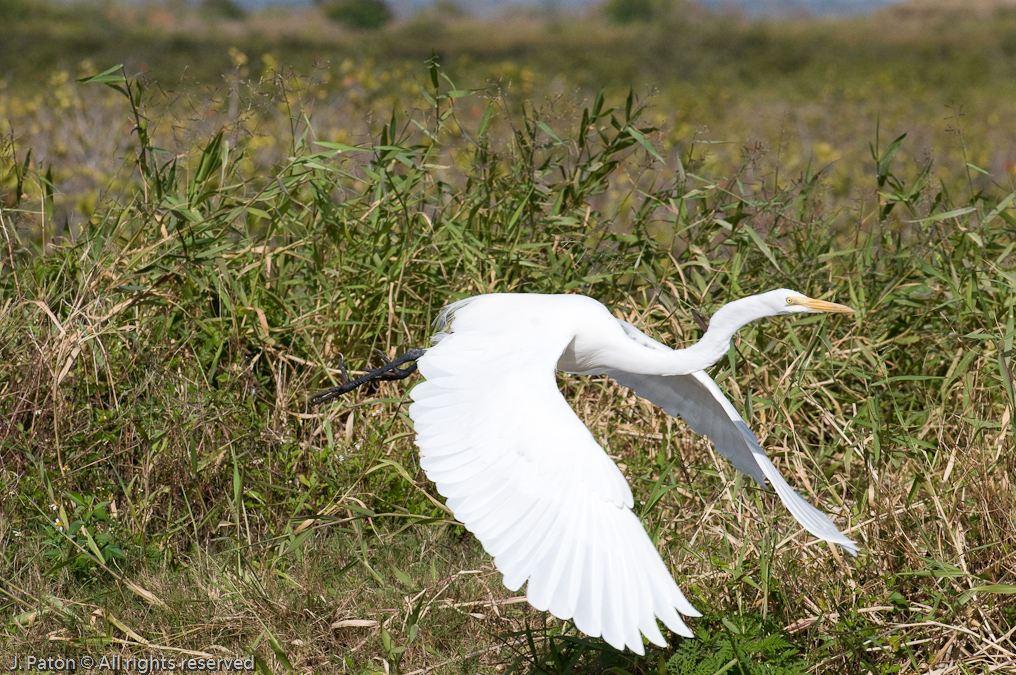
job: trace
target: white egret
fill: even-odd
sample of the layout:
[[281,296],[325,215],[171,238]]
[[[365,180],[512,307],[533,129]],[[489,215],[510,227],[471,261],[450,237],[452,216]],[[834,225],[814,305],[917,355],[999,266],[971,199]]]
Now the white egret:
[[430,349],[412,351],[361,378],[314,397],[317,404],[372,379],[398,379],[413,371],[396,367],[413,359],[426,380],[412,389],[409,414],[414,423],[423,468],[453,512],[493,558],[507,588],[516,592],[528,580],[527,599],[536,608],[573,621],[577,628],[614,646],[644,654],[642,635],[655,644],[666,646],[657,618],[678,635],[693,636],[680,616],[701,616],[685,598],[633,510],[634,500],[625,478],[563,398],[556,384],[555,371],[607,375],[686,422],[697,433],[706,435],[733,465],[763,486],[766,480],[805,530],[856,555],[856,544],[790,487],[760,447],[756,437],[704,369],[722,358],[735,331],[753,320],[774,315],[810,312],[853,312],[851,308],[780,289],[730,302],[715,313],[702,340],[687,348],[673,350],[612,315],[600,302],[581,295],[492,294],[465,299],[446,307],[438,319],[439,330]]

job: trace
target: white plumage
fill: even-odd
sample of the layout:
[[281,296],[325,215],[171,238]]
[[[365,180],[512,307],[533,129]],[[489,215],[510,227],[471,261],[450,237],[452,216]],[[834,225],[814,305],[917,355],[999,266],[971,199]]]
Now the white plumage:
[[680,616],[701,616],[684,597],[632,509],[634,500],[626,480],[557,390],[555,370],[585,374],[605,373],[712,439],[717,448],[736,468],[761,483],[767,479],[794,517],[811,533],[856,554],[856,545],[787,484],[759,446],[757,439],[704,370],[725,354],[735,330],[754,319],[777,314],[816,311],[850,312],[850,307],[814,300],[783,289],[731,302],[715,314],[703,339],[688,349],[672,350],[615,317],[599,302],[580,295],[484,295],[454,303],[442,312],[435,344],[417,362],[425,381],[414,388],[409,412],[415,426],[422,466],[456,516],[477,538],[494,560],[506,587],[515,591],[528,581],[527,596],[533,607],[573,621],[584,634],[605,639],[612,646],[645,653],[640,633],[656,645],[666,645],[656,618],[677,634],[693,636]]

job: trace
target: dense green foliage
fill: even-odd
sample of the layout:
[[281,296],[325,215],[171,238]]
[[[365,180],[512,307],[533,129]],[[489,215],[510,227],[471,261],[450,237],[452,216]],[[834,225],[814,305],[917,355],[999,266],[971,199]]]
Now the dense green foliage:
[[653,0],[610,0],[604,4],[604,12],[608,18],[619,24],[628,24],[634,22],[647,22],[656,17],[656,7],[658,3]]
[[324,0],[320,4],[325,15],[332,20],[354,29],[375,29],[380,28],[391,21],[393,17],[393,13],[384,0]]
[[682,641],[667,662],[667,672],[671,675],[714,675],[718,673],[728,672],[732,675],[748,675],[767,673],[774,675],[804,675],[809,666],[777,626],[769,625],[755,617],[738,617],[741,626],[730,620],[721,618],[717,622],[723,627],[713,632],[704,630],[697,641]]
[[201,0],[200,7],[203,14],[207,17],[213,19],[224,19],[237,20],[245,17],[246,13],[241,5],[235,0]]

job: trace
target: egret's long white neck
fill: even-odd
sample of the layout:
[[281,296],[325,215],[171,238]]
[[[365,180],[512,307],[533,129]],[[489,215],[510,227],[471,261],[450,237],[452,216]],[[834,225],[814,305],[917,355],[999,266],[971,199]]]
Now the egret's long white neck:
[[707,368],[721,359],[728,350],[730,340],[741,327],[759,318],[785,313],[772,294],[786,295],[790,291],[780,290],[747,297],[726,304],[712,316],[708,329],[700,341],[686,348],[673,350],[644,335],[633,326],[628,330],[613,317],[601,307],[599,314],[605,322],[598,330],[588,330],[588,324],[578,331],[557,362],[557,368],[562,371],[583,374],[594,374],[612,370],[645,375],[685,375]]
[[773,315],[772,309],[758,302],[757,296],[751,296],[724,304],[711,318],[705,335],[695,344],[687,348],[675,350],[668,355],[668,360],[673,367],[673,373],[668,367],[668,374],[687,374],[711,366],[724,356],[729,348],[730,340],[740,328],[757,319]]

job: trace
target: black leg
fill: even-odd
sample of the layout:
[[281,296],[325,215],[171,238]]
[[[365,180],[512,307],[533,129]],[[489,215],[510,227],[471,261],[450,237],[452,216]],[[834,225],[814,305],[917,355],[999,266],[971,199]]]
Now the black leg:
[[344,356],[340,351],[339,356],[339,362],[338,364],[343,376],[344,383],[349,383],[350,379],[349,375],[344,362]]
[[[385,381],[399,380],[407,377],[417,370],[416,360],[422,357],[427,350],[418,348],[407,351],[401,356],[393,360],[381,355],[385,365],[350,382],[343,363],[340,367],[347,381],[345,383],[318,393],[309,400],[312,407],[332,400],[369,382],[380,380]],[[404,368],[398,367],[410,361],[415,362]]]

